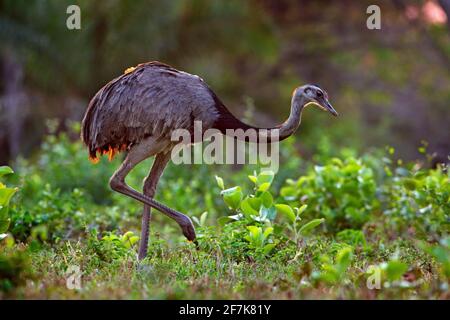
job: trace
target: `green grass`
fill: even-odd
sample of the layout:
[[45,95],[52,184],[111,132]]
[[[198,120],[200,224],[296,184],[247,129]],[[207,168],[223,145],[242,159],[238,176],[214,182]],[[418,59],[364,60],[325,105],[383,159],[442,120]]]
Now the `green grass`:
[[[149,258],[139,265],[132,256],[128,256],[112,262],[100,262],[96,256],[85,254],[92,252],[90,248],[81,242],[56,248],[43,248],[31,254],[32,268],[39,276],[39,280],[30,281],[17,289],[11,297],[18,298],[48,298],[57,299],[78,298],[111,299],[277,299],[321,299],[340,298],[361,299],[384,298],[407,299],[415,298],[424,299],[434,298],[448,299],[448,293],[444,285],[435,278],[432,271],[438,267],[434,262],[430,262],[429,257],[419,252],[412,246],[402,243],[395,243],[371,257],[356,253],[352,265],[336,286],[320,281],[311,281],[311,270],[320,269],[321,262],[314,259],[315,251],[328,252],[334,243],[328,241],[314,240],[296,260],[279,261],[275,259],[260,261],[236,261],[225,256],[219,251],[198,251],[190,244],[180,244],[175,248],[151,246]],[[391,253],[399,248],[409,256],[401,256],[402,261],[411,260],[406,277],[418,277],[408,281],[389,282],[390,287],[377,290],[369,290],[366,286],[367,276],[364,271],[367,264],[388,260]],[[83,269],[82,290],[70,290],[66,288],[65,269],[72,264],[78,265]]]

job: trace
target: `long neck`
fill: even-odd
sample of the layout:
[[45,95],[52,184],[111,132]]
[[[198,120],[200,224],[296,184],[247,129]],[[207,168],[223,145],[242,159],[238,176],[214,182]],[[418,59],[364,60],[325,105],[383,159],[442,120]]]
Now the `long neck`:
[[[271,128],[261,128],[252,126],[244,123],[238,119],[228,111],[224,105],[218,106],[219,116],[213,127],[219,130],[224,134],[228,134],[227,130],[237,130],[241,129],[245,131],[249,129],[253,129],[257,132],[258,140],[263,137],[268,143],[283,140],[294,134],[300,124],[302,111],[307,101],[304,100],[302,96],[293,96],[291,103],[291,109],[290,114],[287,120],[281,124]],[[239,135],[235,137],[239,139]],[[245,136],[243,140],[247,140]]]

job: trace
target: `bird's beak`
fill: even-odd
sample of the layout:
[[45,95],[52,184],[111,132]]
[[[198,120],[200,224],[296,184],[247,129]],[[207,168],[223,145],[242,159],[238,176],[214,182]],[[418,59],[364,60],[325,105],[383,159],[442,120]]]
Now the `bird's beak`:
[[325,103],[325,107],[332,115],[337,117],[339,115],[338,113],[326,99]]

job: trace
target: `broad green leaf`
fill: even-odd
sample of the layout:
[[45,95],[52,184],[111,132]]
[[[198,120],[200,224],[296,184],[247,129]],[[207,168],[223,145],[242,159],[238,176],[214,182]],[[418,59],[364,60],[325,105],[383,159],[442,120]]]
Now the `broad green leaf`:
[[252,226],[248,226],[247,228],[250,232],[252,238],[256,239],[259,238],[262,233],[262,229],[260,227]]
[[338,251],[337,255],[336,256],[336,261],[339,274],[345,272],[350,265],[352,258],[353,258],[352,253],[352,249],[348,247],[347,247]]
[[0,177],[4,175],[6,175],[14,173],[14,172],[10,167],[6,166],[0,166]]
[[218,186],[223,190],[225,189],[224,187],[224,183],[222,178],[218,176],[215,176],[216,181]]
[[273,232],[273,227],[269,227],[265,229],[263,235],[265,240],[269,235],[271,235]]
[[123,240],[125,241],[132,237],[133,235],[134,237],[134,232],[130,231],[126,232],[122,237]]
[[8,217],[8,209],[10,208],[6,207],[3,207],[5,206],[0,205],[0,220],[6,220]]
[[297,187],[301,187],[304,183],[311,179],[311,177],[301,176],[303,177],[301,177],[297,180],[296,185]]
[[[8,230],[10,223],[10,219],[6,214],[6,217],[4,218],[0,218],[0,233],[6,233]],[[7,207],[5,208],[0,209],[0,214],[3,209],[6,213],[8,209]]]
[[192,215],[192,220],[200,226],[201,225],[199,219],[197,217],[193,216]]
[[262,200],[261,199],[256,197],[251,197],[253,198],[248,198],[248,201],[252,208],[257,212],[259,212],[260,209],[262,204]]
[[130,248],[139,241],[139,237],[134,235],[127,237],[123,242],[125,246],[125,247]]
[[304,204],[306,205],[302,205],[299,209],[298,207],[297,214],[298,215],[300,216],[306,209],[307,209],[308,205]]
[[136,236],[131,237],[129,240],[129,242],[133,245],[139,241],[139,237],[135,235]]
[[258,211],[254,210],[250,202],[251,199],[247,197],[241,203],[241,210],[245,215],[249,216],[254,215],[258,215]]
[[257,182],[257,177],[253,175],[249,175],[248,177],[255,185]]
[[235,210],[239,208],[241,201],[243,197],[243,194],[241,190],[241,187],[237,186],[236,187],[230,188],[222,191],[221,193],[223,196],[225,202],[228,206],[229,207]]
[[229,216],[223,216],[217,219],[217,223],[221,226],[223,226],[231,221],[235,221],[237,219],[234,219]]
[[264,207],[269,208],[271,207],[273,202],[273,198],[270,192],[265,191],[267,192],[263,192],[259,197],[261,200]]
[[200,218],[200,225],[203,226],[205,225],[208,214],[208,212],[206,211],[204,212],[203,212]]
[[393,281],[401,279],[402,275],[408,270],[408,266],[404,263],[397,260],[393,260],[389,261],[386,267],[386,274],[389,281]]
[[288,218],[290,222],[294,223],[296,218],[294,212],[290,206],[285,204],[276,204],[275,206],[278,211],[279,212]]
[[12,188],[1,188],[0,191],[0,205],[3,206],[8,206],[11,198],[17,190],[18,189]]
[[258,191],[262,191],[263,192],[267,191],[270,187],[270,183],[268,182],[262,184],[258,187]]
[[268,183],[268,185],[269,187],[272,182],[274,177],[274,172],[270,171],[264,171],[259,174],[258,174],[256,183],[259,187],[264,184]]
[[269,243],[271,244],[266,244],[263,249],[264,254],[268,254],[269,253],[273,250],[276,245],[275,243]]
[[287,187],[282,187],[280,191],[280,195],[288,201],[292,201],[296,199],[297,195],[297,190],[295,187],[289,186],[285,186]]
[[194,216],[192,216],[193,221],[199,225],[200,226],[204,226],[205,224],[208,213],[207,211],[206,211],[201,214],[200,219]]
[[335,157],[331,159],[331,163],[336,164],[334,165],[342,166],[343,164],[341,159]]
[[325,219],[323,218],[319,219],[315,219],[307,223],[300,228],[299,231],[300,234],[305,234],[307,233],[319,225],[324,222]]

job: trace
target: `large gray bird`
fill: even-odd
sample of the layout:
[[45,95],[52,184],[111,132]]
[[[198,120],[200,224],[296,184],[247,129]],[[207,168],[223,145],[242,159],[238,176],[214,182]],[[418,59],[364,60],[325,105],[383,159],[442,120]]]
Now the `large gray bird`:
[[[262,128],[256,128],[242,122],[232,115],[216,95],[200,77],[176,69],[168,65],[156,61],[141,64],[136,67],[127,69],[125,73],[110,82],[100,89],[90,102],[82,122],[82,139],[88,148],[90,159],[95,162],[100,154],[108,154],[110,159],[118,152],[128,150],[126,158],[110,180],[110,185],[112,189],[138,200],[144,204],[140,245],[138,255],[139,259],[144,259],[147,250],[152,206],[177,222],[188,240],[195,241],[195,230],[190,218],[154,200],[157,184],[170,158],[171,151],[176,144],[171,139],[172,131],[179,129],[186,129],[193,133],[194,121],[201,121],[203,130],[214,128],[225,134],[227,129],[252,129],[262,133]],[[293,134],[300,124],[302,111],[305,105],[311,102],[337,116],[336,112],[328,101],[327,93],[316,85],[307,85],[296,88],[292,97],[290,115],[285,122],[274,128],[264,128],[264,130],[278,130],[277,140],[282,140]],[[143,193],[138,192],[125,183],[125,177],[137,164],[152,156],[156,156],[149,174],[144,181]],[[273,142],[268,135],[268,142]]]

